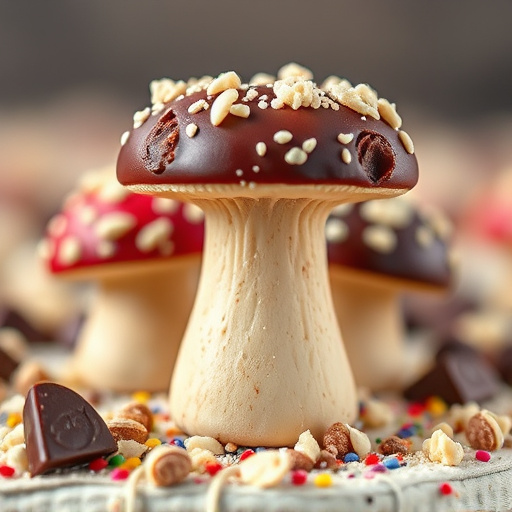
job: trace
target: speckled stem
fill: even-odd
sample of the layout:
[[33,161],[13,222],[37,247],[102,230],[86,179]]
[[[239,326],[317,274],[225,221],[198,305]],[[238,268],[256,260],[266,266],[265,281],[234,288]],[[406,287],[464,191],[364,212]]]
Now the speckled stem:
[[189,434],[211,436],[220,440],[248,446],[279,446],[295,444],[300,434],[308,428],[319,439],[330,425],[335,421],[352,422],[356,415],[356,398],[353,380],[334,313],[328,282],[324,230],[325,219],[333,205],[320,200],[301,199],[226,198],[196,202],[205,210],[207,234],[199,291],[174,372],[170,395],[171,415],[180,427]]

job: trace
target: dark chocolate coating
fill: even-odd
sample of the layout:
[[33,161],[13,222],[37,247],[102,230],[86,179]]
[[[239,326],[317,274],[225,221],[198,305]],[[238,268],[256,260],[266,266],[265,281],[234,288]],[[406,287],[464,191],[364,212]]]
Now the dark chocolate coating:
[[75,392],[59,384],[47,382],[34,385],[28,392],[23,412],[23,418],[29,470],[32,476],[43,474],[56,469],[79,465],[116,451],[117,445],[104,421],[90,404]]
[[[238,184],[242,180],[256,183],[353,185],[366,188],[410,189],[416,184],[418,177],[416,155],[407,153],[399,138],[399,133],[385,122],[368,116],[363,120],[361,114],[343,105],[336,111],[330,108],[301,107],[295,110],[288,106],[278,109],[271,108],[270,103],[275,96],[271,87],[257,86],[259,96],[267,95],[268,109],[258,108],[258,99],[243,103],[245,92],[241,89],[237,103],[249,105],[251,112],[248,119],[229,114],[219,126],[211,125],[210,109],[193,114],[188,112],[188,106],[201,99],[206,99],[210,105],[215,97],[208,99],[205,90],[166,104],[163,111],[150,117],[141,127],[132,130],[118,157],[117,174],[119,181],[124,185],[193,184]],[[310,138],[316,138],[317,145],[303,165],[291,165],[284,161],[285,154],[293,147],[301,147],[303,142]],[[274,142],[273,135],[280,130],[287,130],[293,134],[293,139],[284,145]],[[339,133],[354,133],[354,138],[349,144],[342,144],[336,140]],[[186,135],[185,128],[191,122],[199,127],[197,134],[191,138]],[[259,156],[255,150],[257,142],[264,142],[268,148],[265,156]],[[345,147],[351,152],[352,160],[348,165],[341,160],[341,152]],[[243,170],[243,176],[237,176],[236,170]],[[252,171],[253,166],[259,166],[259,172]]]
[[[354,204],[349,214],[340,215],[333,212],[329,218],[340,218],[348,227],[348,236],[340,242],[328,242],[328,259],[330,265],[346,267],[412,282],[442,287],[448,287],[452,279],[452,271],[449,263],[447,242],[441,238],[432,230],[433,238],[432,243],[425,247],[419,244],[416,235],[417,228],[429,226],[427,221],[411,203],[409,207],[413,209],[411,220],[406,226],[394,229],[397,242],[395,249],[388,253],[376,251],[365,243],[363,237],[363,231],[368,227],[378,225],[367,221],[361,214],[364,203]],[[382,201],[404,201],[399,199],[385,199]]]
[[483,357],[469,350],[455,350],[446,352],[437,358],[435,365],[430,371],[406,389],[403,394],[408,400],[421,401],[433,396],[438,396],[449,404],[464,404],[470,401],[482,402],[493,397],[499,390],[499,379],[496,372]]
[[0,379],[7,381],[9,381],[12,375],[19,365],[19,361],[17,361],[11,357],[8,353],[1,349],[0,350]]

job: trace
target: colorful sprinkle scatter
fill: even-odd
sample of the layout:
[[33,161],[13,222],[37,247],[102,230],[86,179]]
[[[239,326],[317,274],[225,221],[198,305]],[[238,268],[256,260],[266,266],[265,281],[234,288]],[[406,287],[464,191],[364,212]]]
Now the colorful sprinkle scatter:
[[207,462],[205,465],[205,469],[207,473],[211,476],[215,476],[215,474],[219,472],[223,467],[220,463],[216,462]]
[[386,468],[390,470],[397,469],[400,467],[400,461],[395,457],[391,457],[393,458],[385,459],[383,462]]
[[378,455],[374,453],[372,453],[368,455],[365,460],[365,463],[367,466],[372,465],[378,464],[380,461],[380,459]]
[[108,460],[108,465],[111,467],[118,467],[124,463],[125,462],[125,458],[122,455],[118,454],[116,455],[115,455]]
[[361,459],[359,457],[356,453],[352,452],[348,452],[343,459],[343,462],[347,463],[352,462],[357,462]]

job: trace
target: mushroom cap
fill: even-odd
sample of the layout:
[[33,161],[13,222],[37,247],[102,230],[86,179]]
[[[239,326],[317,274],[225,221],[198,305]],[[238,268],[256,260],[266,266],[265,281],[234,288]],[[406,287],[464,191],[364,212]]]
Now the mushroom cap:
[[450,247],[451,224],[438,212],[425,212],[404,197],[367,201],[362,203],[342,205],[334,209],[326,222],[326,234],[328,250],[328,258],[331,270],[343,272],[346,276],[352,275],[354,279],[368,277],[376,283],[378,278],[391,287],[424,287],[446,288],[451,284],[453,274]]
[[[160,186],[175,185],[235,185],[240,195],[257,195],[258,186],[266,192],[273,188],[263,185],[345,185],[371,189],[410,189],[416,184],[418,177],[417,163],[411,139],[400,130],[401,120],[392,104],[381,98],[367,85],[352,86],[345,80],[331,80],[322,89],[302,76],[292,75],[265,85],[242,84],[236,73],[230,72],[187,87],[170,84],[166,94],[153,94],[153,108],[136,113],[133,130],[124,136],[117,166],[118,179],[124,185],[139,187],[145,191],[153,191]],[[163,80],[151,86],[154,91],[164,87]]]
[[150,267],[158,266],[159,261],[166,265],[174,258],[194,254],[200,255],[202,251],[204,227],[203,214],[196,206],[164,198],[156,198],[131,192],[119,184],[111,168],[106,171],[92,172],[85,175],[76,191],[65,199],[62,210],[49,221],[45,237],[40,246],[40,252],[47,267],[52,273],[69,275],[73,277],[100,275],[103,268],[108,273],[117,268],[125,271],[134,264],[148,262]]

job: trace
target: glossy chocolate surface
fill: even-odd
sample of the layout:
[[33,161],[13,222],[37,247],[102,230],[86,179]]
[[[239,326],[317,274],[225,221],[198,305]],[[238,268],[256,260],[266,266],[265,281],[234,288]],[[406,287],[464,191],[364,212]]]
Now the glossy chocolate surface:
[[[303,107],[294,110],[288,106],[279,109],[258,107],[258,98],[247,102],[241,101],[247,91],[240,90],[237,103],[250,106],[250,117],[244,118],[229,114],[219,126],[212,125],[210,118],[211,107],[194,114],[188,112],[189,106],[203,98],[211,105],[215,97],[207,97],[206,91],[197,92],[166,104],[164,110],[150,117],[139,127],[132,130],[118,157],[117,172],[119,181],[125,185],[192,184],[239,184],[242,180],[259,184],[279,183],[294,184],[343,184],[374,188],[413,188],[418,178],[416,155],[407,153],[399,137],[399,132],[383,121],[364,116],[345,106],[339,104],[339,109]],[[293,165],[285,162],[285,154],[293,147],[300,147],[309,138],[316,138],[317,145],[303,165]],[[293,134],[292,141],[283,144],[273,141],[274,133],[285,129]],[[266,95],[269,104],[275,96],[271,87],[257,86],[258,96]],[[341,144],[336,137],[341,133],[355,135],[349,144]],[[187,136],[185,129],[189,123],[197,124],[198,130],[194,137]],[[265,142],[267,149],[265,156],[259,156],[255,149],[258,142]],[[347,164],[340,158],[344,148],[350,151],[351,161]]]
[[[388,252],[375,250],[366,243],[363,234],[366,229],[373,226],[388,226],[385,222],[370,222],[361,215],[361,210],[365,208],[364,203],[359,203],[353,205],[348,213],[342,214],[333,212],[329,218],[328,223],[333,219],[340,219],[348,229],[348,235],[341,241],[328,241],[328,259],[330,265],[358,270],[423,284],[444,287],[448,287],[452,280],[452,270],[449,262],[447,241],[442,239],[411,204],[410,220],[406,225],[392,229],[396,237],[396,247]],[[417,237],[418,229],[428,229],[432,238],[429,244],[423,246]],[[405,201],[401,198],[385,199],[378,201]]]
[[74,391],[55,383],[46,382],[34,385],[28,393],[23,413],[23,418],[29,470],[32,476],[43,474],[56,469],[79,465],[108,454],[112,453],[117,449],[117,445],[104,421],[90,404]]

